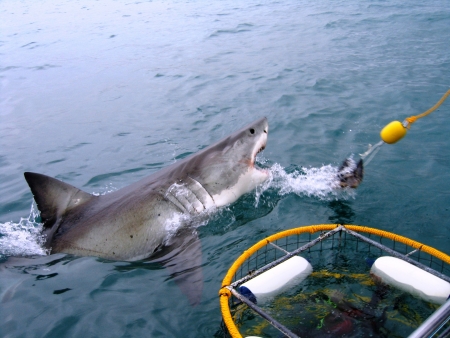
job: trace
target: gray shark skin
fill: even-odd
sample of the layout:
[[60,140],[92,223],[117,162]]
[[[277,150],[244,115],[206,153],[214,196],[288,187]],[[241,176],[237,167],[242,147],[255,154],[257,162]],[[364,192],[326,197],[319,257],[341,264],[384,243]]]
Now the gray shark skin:
[[[129,186],[103,196],[94,196],[70,185],[45,175],[28,172],[23,173],[38,207],[43,225],[43,234],[47,236],[45,245],[53,254],[58,252],[82,256],[94,256],[112,260],[134,261],[146,259],[159,252],[161,248],[168,247],[183,256],[179,258],[173,255],[162,261],[165,266],[169,266],[170,272],[191,271],[201,265],[200,244],[196,237],[195,230],[185,229],[198,218],[207,217],[208,212],[222,206],[232,203],[268,178],[268,172],[255,166],[255,156],[266,147],[268,132],[268,123],[266,118],[262,118],[214,144],[147,177]],[[178,248],[185,243],[186,248]]]

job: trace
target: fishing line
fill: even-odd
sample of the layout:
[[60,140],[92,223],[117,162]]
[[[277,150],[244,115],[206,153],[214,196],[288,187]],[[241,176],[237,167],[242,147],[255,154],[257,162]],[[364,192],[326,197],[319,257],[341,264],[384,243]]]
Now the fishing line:
[[[378,152],[380,148],[384,143],[384,141],[379,141],[378,143],[373,146],[369,144],[369,148],[368,149],[365,153],[361,154],[360,155],[362,160],[364,160],[364,163],[366,167]],[[367,160],[365,159],[368,157],[369,157]],[[370,154],[370,158],[369,156]]]

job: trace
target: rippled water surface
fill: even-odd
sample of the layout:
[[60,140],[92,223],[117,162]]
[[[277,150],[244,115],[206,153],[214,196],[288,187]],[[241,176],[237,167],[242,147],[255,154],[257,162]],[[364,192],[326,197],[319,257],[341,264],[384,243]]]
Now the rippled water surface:
[[[450,5],[448,1],[251,1],[163,1],[141,2],[113,1],[5,1],[0,1],[0,298],[1,306],[0,325],[3,337],[35,337],[88,336],[209,337],[222,335],[218,293],[223,276],[240,253],[261,238],[295,226],[322,223],[361,224],[395,232],[450,253],[449,207],[450,203],[449,102],[430,115],[416,122],[403,140],[394,145],[384,145],[365,170],[365,180],[355,192],[330,190],[330,176],[347,156],[359,157],[369,145],[379,141],[379,130],[390,121],[421,113],[430,107],[450,88]],[[195,152],[262,116],[268,117],[270,127],[268,146],[258,157],[258,164],[271,170],[274,180],[218,212],[206,225],[198,228],[203,250],[204,285],[201,304],[193,308],[165,269],[157,264],[114,262],[88,257],[75,257],[62,254],[46,256],[40,244],[39,230],[31,194],[22,174],[28,170],[57,178],[95,194],[105,194],[128,185]]]

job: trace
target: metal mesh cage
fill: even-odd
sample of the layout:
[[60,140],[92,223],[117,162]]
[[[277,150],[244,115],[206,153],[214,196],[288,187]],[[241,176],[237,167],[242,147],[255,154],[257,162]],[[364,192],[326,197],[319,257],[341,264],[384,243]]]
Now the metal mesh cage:
[[[292,229],[269,237],[259,242],[243,253],[233,265],[224,279],[220,294],[223,318],[232,337],[242,337],[231,316],[230,307],[234,306],[233,298],[244,304],[264,318],[280,331],[289,337],[298,337],[292,331],[279,322],[271,315],[244,297],[238,292],[239,286],[281,263],[295,255],[300,255],[308,260],[315,267],[311,277],[330,278],[336,278],[345,277],[360,278],[360,282],[370,283],[370,276],[367,272],[359,275],[349,268],[345,274],[332,273],[335,266],[341,266],[346,264],[350,261],[355,265],[369,263],[379,257],[387,255],[396,257],[408,262],[450,283],[450,257],[440,251],[404,237],[376,229],[351,225],[326,224]],[[444,329],[448,327],[441,323]]]

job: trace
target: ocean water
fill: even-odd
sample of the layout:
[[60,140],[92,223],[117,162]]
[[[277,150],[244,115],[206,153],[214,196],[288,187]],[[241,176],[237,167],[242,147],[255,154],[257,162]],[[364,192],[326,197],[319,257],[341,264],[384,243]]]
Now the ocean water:
[[[273,233],[296,226],[323,223],[346,223],[366,225],[401,234],[450,254],[450,161],[449,142],[450,100],[436,111],[413,124],[406,137],[395,145],[383,145],[366,168],[363,183],[354,191],[337,191],[331,187],[332,176],[346,157],[358,158],[370,144],[378,143],[380,129],[391,121],[418,114],[433,106],[450,87],[450,4],[448,0],[424,1],[223,1],[20,1],[4,0],[0,2],[0,202],[0,328],[2,337],[101,337],[209,337],[222,335],[218,293],[224,274],[243,250]],[[113,262],[90,257],[76,257],[62,254],[47,255],[41,244],[37,214],[22,172],[31,171],[50,175],[95,194],[105,194],[128,185],[195,152],[264,115],[269,119],[269,140],[265,151],[258,156],[258,163],[272,171],[273,181],[218,212],[207,224],[198,228],[203,250],[204,285],[201,304],[193,308],[166,270],[157,264]]]

